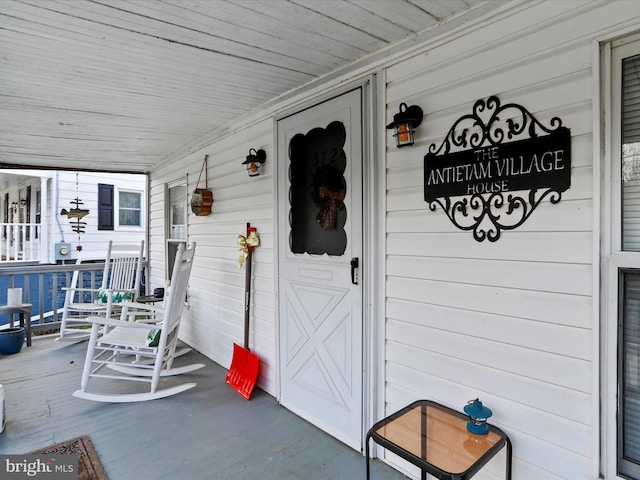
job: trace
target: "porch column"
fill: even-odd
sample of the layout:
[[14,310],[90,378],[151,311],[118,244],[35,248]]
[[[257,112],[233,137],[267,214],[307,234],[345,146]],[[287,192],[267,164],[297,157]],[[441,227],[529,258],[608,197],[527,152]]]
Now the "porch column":
[[50,263],[51,255],[53,246],[49,240],[49,207],[48,203],[49,193],[48,191],[49,177],[41,177],[40,214],[40,234],[39,239],[40,259],[40,263]]

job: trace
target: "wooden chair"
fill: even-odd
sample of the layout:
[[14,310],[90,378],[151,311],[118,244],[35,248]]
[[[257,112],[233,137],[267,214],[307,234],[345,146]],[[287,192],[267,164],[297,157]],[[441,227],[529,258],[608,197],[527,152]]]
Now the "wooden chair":
[[[138,245],[118,245],[109,240],[101,284],[99,289],[86,288],[82,284],[82,272],[78,270],[74,271],[70,286],[66,290],[65,301],[58,340],[75,342],[85,340],[89,337],[89,331],[86,327],[88,324],[86,318],[90,316],[102,316],[109,317],[120,314],[120,304],[124,301],[136,301],[139,293],[139,286],[144,250],[144,240]],[[82,258],[77,260],[76,265],[84,263],[92,259]]]
[[[195,250],[195,242],[188,250],[181,245],[176,256],[171,282],[165,300],[165,309],[147,304],[125,302],[119,319],[100,317],[92,317],[88,319],[92,325],[80,388],[73,395],[80,398],[104,402],[130,402],[152,400],[176,394],[194,387],[197,383],[185,383],[158,390],[159,382],[161,377],[186,373],[202,368],[204,364],[200,363],[174,368],[173,363],[176,353],[179,327]],[[150,384],[148,391],[138,393],[125,390],[123,381],[144,382]],[[102,390],[108,390],[104,393],[99,392],[93,387],[93,392],[88,389],[90,380]],[[106,334],[99,335],[102,326],[107,326],[111,328]],[[100,373],[104,367],[108,367],[109,372]],[[114,386],[121,389],[116,392],[111,391]],[[97,378],[109,380],[96,381]]]

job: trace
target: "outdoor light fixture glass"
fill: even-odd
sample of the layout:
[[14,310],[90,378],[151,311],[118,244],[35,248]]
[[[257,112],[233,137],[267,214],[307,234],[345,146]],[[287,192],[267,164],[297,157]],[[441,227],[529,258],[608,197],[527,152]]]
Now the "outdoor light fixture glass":
[[266,160],[266,152],[262,149],[256,150],[252,148],[247,156],[245,161],[241,163],[246,166],[247,173],[251,177],[259,175],[261,170],[262,166]]
[[407,107],[406,103],[401,103],[399,109],[399,113],[394,115],[394,121],[385,127],[388,129],[394,129],[394,136],[396,139],[396,144],[398,148],[414,145],[414,136],[415,128],[421,124],[423,117],[423,111],[418,105],[414,105]]
[[489,408],[485,407],[479,399],[475,399],[468,402],[464,409],[464,411],[469,418],[467,425],[467,430],[474,434],[484,435],[489,432],[489,427],[487,424],[487,419],[492,416],[492,412]]

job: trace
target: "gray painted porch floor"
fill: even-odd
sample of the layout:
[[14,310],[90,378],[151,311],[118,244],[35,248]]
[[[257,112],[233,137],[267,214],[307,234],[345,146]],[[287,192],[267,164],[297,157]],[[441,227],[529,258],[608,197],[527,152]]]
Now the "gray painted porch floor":
[[[365,478],[365,457],[331,437],[278,404],[273,397],[256,388],[248,402],[224,382],[227,370],[195,351],[184,356],[178,364],[201,362],[207,367],[182,377],[181,381],[196,381],[198,385],[187,392],[159,400],[127,404],[107,404],[78,399],[71,395],[79,386],[87,343],[72,344],[56,342],[50,337],[34,337],[33,345],[12,356],[0,356],[0,384],[4,385],[7,413],[7,425],[0,437],[0,454],[21,454],[81,435],[89,435],[111,480],[207,480],[255,479],[266,480],[303,479],[308,480],[349,480]],[[398,480],[407,478],[375,459],[372,463],[372,480]]]

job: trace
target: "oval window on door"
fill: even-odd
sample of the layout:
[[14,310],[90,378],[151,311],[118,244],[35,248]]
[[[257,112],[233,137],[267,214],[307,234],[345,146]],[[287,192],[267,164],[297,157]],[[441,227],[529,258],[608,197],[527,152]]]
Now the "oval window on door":
[[290,238],[290,248],[293,253],[326,254],[334,256],[342,255],[346,250],[347,236],[344,227],[348,213],[344,202],[347,192],[346,181],[344,175],[346,167],[346,155],[344,149],[346,137],[346,131],[342,122],[334,121],[325,128],[314,128],[306,134],[294,135],[289,145],[290,206],[289,219],[291,229]]

